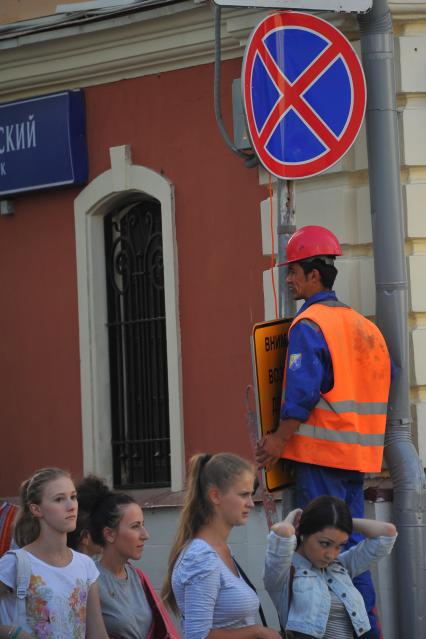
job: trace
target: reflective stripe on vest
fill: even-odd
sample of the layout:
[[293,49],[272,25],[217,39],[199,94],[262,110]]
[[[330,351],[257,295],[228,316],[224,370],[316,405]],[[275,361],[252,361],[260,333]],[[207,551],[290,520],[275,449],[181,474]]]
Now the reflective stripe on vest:
[[390,358],[383,336],[374,324],[349,307],[329,306],[319,303],[310,306],[294,320],[289,332],[290,342],[293,325],[302,320],[309,320],[319,326],[329,349],[333,370],[334,384],[331,390],[323,394],[306,421],[286,444],[283,455],[290,460],[362,472],[379,472],[381,468],[386,422],[387,403],[390,384]]
[[337,414],[341,414],[349,412],[353,412],[360,415],[377,415],[386,414],[387,408],[387,403],[383,402],[358,402],[351,400],[342,400],[333,402],[329,402],[322,397],[321,398],[315,407],[333,412]]
[[310,437],[321,440],[333,442],[338,442],[350,444],[358,444],[362,446],[383,446],[384,442],[384,434],[367,434],[351,431],[343,431],[331,430],[323,428],[306,423],[299,425],[297,435]]

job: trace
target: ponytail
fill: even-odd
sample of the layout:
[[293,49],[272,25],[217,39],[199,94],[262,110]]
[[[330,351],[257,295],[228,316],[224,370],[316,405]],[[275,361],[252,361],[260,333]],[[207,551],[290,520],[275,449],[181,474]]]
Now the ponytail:
[[214,511],[213,505],[208,496],[208,491],[211,486],[215,486],[222,492],[229,490],[239,476],[244,472],[254,473],[252,464],[239,456],[229,453],[221,453],[213,455],[199,453],[190,458],[186,492],[175,538],[170,554],[167,573],[162,590],[162,598],[174,613],[178,614],[177,606],[171,583],[174,566],[181,552],[186,545],[191,542],[203,526],[207,524],[213,519]]

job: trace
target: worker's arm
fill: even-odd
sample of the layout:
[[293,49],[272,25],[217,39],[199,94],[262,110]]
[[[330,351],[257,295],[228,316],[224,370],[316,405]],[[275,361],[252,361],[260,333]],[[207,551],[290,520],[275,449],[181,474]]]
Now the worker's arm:
[[297,430],[300,424],[306,422],[312,410],[319,400],[322,393],[329,392],[334,382],[332,364],[330,354],[322,332],[316,324],[308,320],[303,320],[294,326],[290,334],[285,381],[285,398],[281,408],[280,422],[277,430],[264,436],[257,444],[256,460],[259,466],[269,468],[285,455],[285,446]]

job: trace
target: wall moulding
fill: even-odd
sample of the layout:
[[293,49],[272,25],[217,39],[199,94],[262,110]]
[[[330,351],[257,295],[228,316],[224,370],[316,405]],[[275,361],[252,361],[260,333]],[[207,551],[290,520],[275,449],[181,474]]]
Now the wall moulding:
[[[28,28],[26,32],[16,31],[0,34],[0,48],[2,59],[0,74],[0,101],[5,101],[69,88],[93,85],[162,72],[214,62],[214,24],[212,7],[208,3],[196,4],[189,1],[128,15],[92,21],[74,26],[52,26],[43,30]],[[224,9],[222,13],[222,56],[224,60],[242,57],[246,40],[254,26],[266,13],[252,9]],[[401,3],[389,3],[395,19],[408,19],[407,10],[415,11],[415,18],[426,17],[426,3]],[[323,16],[350,35],[357,31],[356,19],[353,15],[333,14],[322,12]]]
[[[212,62],[214,58],[214,20],[210,6],[195,6],[191,3],[183,3],[184,10],[151,16],[150,20],[146,19],[122,24],[116,19],[78,27],[68,27],[24,35],[18,37],[0,38],[0,49],[2,58],[0,90],[0,100],[5,101],[27,96],[74,87],[81,87],[162,72]],[[223,60],[242,56],[243,48],[239,39],[227,31],[224,17],[222,38]]]

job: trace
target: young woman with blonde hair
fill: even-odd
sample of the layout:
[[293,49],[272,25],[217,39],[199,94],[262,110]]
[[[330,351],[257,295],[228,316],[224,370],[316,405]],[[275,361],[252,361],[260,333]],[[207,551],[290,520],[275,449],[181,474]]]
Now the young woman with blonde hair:
[[255,475],[253,467],[248,461],[229,453],[220,453],[215,455],[198,454],[191,459],[190,464],[187,490],[175,541],[170,554],[168,572],[163,591],[163,598],[173,611],[181,616],[184,639],[280,639],[278,632],[258,624],[259,599],[254,591],[242,577],[231,553],[227,541],[233,527],[244,525],[254,505],[252,495]]
[[58,468],[45,468],[38,471],[21,485],[21,508],[15,528],[15,538],[28,568],[29,583],[25,596],[25,614],[20,613],[17,596],[17,557],[7,552],[0,560],[0,639],[108,639],[101,615],[97,585],[98,571],[92,559],[67,547],[67,534],[75,529],[78,507],[75,487],[68,472]]

